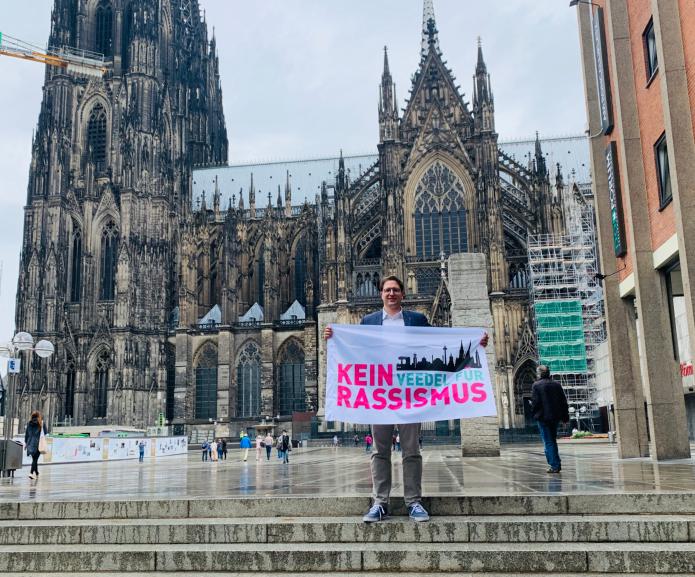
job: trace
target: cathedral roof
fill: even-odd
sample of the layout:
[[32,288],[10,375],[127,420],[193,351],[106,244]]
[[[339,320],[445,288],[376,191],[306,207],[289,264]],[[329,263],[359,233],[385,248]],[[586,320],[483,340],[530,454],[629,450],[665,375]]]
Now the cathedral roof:
[[280,320],[305,320],[306,316],[304,308],[296,299],[289,308],[281,315]]
[[[193,209],[205,191],[210,206],[217,176],[222,197],[221,206],[226,207],[234,194],[237,205],[239,200],[239,191],[243,188],[244,207],[249,207],[248,191],[252,173],[256,190],[256,206],[261,209],[267,205],[267,192],[277,195],[277,185],[285,183],[287,171],[289,171],[292,191],[292,205],[299,207],[306,201],[313,205],[323,181],[333,185],[338,170],[339,156],[287,161],[234,164],[230,166],[193,170]],[[577,183],[589,183],[591,179],[588,141],[583,134],[543,139],[540,142],[549,167],[559,163],[567,176],[574,170]],[[534,156],[535,138],[521,140],[499,141],[499,148],[525,167],[528,163],[528,155]],[[352,182],[379,159],[376,154],[344,156],[345,165]]]
[[222,316],[220,306],[216,305],[211,308],[205,316],[198,320],[198,324],[221,324]]
[[[244,200],[244,207],[249,208],[249,187],[252,173],[256,192],[256,206],[261,209],[267,205],[267,195],[270,191],[275,199],[278,184],[285,185],[287,172],[289,171],[293,206],[300,206],[306,201],[313,204],[320,193],[322,181],[326,181],[329,185],[334,184],[339,164],[339,155],[319,158],[285,161],[233,164],[229,166],[194,170],[193,177],[193,205],[194,209],[204,191],[209,203],[215,188],[215,180],[217,176],[222,197],[221,206],[226,207],[233,195],[238,206],[240,190]],[[345,166],[351,180],[355,180],[372,165],[378,158],[375,153],[349,156],[344,156]]]
[[259,322],[263,321],[264,317],[263,309],[258,303],[254,303],[248,311],[243,315],[239,319],[240,322]]

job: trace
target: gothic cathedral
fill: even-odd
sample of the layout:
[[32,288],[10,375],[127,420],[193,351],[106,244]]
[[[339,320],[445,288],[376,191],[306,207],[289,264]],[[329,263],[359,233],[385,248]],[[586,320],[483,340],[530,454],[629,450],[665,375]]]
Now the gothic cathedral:
[[232,433],[272,417],[297,428],[322,410],[318,326],[346,309],[351,321],[380,306],[377,285],[382,276],[395,273],[406,281],[408,305],[427,314],[433,325],[450,325],[445,259],[456,252],[487,254],[501,426],[522,426],[536,356],[529,316],[526,243],[528,234],[564,232],[561,169],[551,181],[539,140],[530,162],[521,164],[498,147],[492,86],[479,44],[471,104],[465,101],[440,51],[432,0],[425,0],[420,63],[403,111],[399,108],[386,52],[378,105],[380,138],[374,164],[352,176],[341,156],[335,177],[324,182],[318,200],[293,204],[290,178],[275,198],[257,199],[253,182],[225,207],[217,186],[209,203],[192,198],[193,170],[227,163],[227,142],[215,40],[209,37],[196,0],[55,0],[50,45],[66,45],[105,54],[108,70],[102,79],[86,79],[48,67],[30,173],[17,304],[16,328],[53,341],[58,352],[48,362],[37,360],[24,370],[17,393],[20,415],[40,407],[52,422],[148,426],[161,414],[181,430],[227,422]]

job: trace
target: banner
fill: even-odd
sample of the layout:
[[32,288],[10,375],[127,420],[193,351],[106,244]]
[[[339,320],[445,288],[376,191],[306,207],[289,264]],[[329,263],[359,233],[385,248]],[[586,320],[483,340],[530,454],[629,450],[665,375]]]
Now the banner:
[[353,325],[331,325],[334,334],[328,341],[326,401],[326,419],[359,424],[400,424],[497,415],[496,406],[485,351],[479,344],[484,334],[484,329],[412,327],[392,327]]

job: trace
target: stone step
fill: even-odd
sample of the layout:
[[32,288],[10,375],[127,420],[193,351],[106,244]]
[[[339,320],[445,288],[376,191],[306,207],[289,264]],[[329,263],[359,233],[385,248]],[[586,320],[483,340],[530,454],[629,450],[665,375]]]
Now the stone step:
[[[284,496],[280,498],[241,498],[122,501],[0,502],[0,519],[66,519],[157,518],[161,519],[196,518],[238,518],[286,516],[311,517],[320,514],[325,517],[361,516],[369,506],[370,499],[364,496],[318,497]],[[695,493],[656,493],[624,494],[601,493],[600,494],[487,496],[431,497],[423,499],[423,503],[433,516],[465,515],[551,515],[574,514],[695,514]],[[392,514],[404,516],[405,510],[402,498],[392,501]]]
[[[534,576],[553,577],[608,577],[654,577],[653,573],[587,573],[518,573],[514,572],[492,573],[446,572],[446,577],[479,577],[483,575],[487,577],[530,577]],[[109,572],[99,573],[97,577],[198,577],[202,574],[198,572],[187,572],[149,571],[147,572],[128,573],[121,572],[115,573]],[[277,577],[278,573],[248,572],[241,573],[234,572],[205,572],[205,577]],[[341,572],[339,577],[402,577],[402,573],[360,571],[362,572]],[[301,573],[282,573],[282,577],[326,577],[324,572],[303,572]],[[94,573],[61,573],[60,577],[95,577]],[[30,577],[54,577],[55,573],[32,572]],[[4,574],[3,577],[27,577],[28,573],[21,573],[13,572]],[[442,573],[418,573],[419,577],[442,577]],[[683,574],[670,574],[659,573],[657,577],[683,577]]]
[[0,546],[0,572],[46,572],[58,575],[71,572],[105,572],[128,573],[162,571],[199,573],[222,572],[232,568],[241,572],[342,572],[400,572],[417,573],[458,572],[539,573],[543,574],[584,573],[658,573],[695,574],[695,543],[614,543],[610,544],[550,543],[537,544],[517,543],[492,544],[488,543],[420,543],[415,549],[412,544],[390,543],[331,543],[330,550],[322,543],[301,544],[285,543],[278,547],[260,547],[256,544],[212,545],[52,545],[49,550],[30,545]]
[[391,542],[405,543],[490,542],[695,542],[695,516],[676,515],[549,515],[535,516],[434,517],[429,523],[415,523],[404,517],[393,517],[376,524],[364,524],[359,516],[336,518],[256,518],[236,519],[204,518],[169,520],[153,519],[74,520],[0,521],[0,545],[97,544],[211,544],[254,543],[266,544],[299,543],[358,543]]

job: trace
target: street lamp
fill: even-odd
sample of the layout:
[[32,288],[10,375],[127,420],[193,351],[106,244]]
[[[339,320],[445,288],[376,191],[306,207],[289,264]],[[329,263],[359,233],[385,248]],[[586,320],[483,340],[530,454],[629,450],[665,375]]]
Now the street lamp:
[[5,414],[4,418],[3,437],[6,446],[2,452],[3,459],[0,471],[4,471],[7,460],[7,445],[11,439],[14,417],[14,394],[16,387],[16,378],[21,369],[21,351],[33,351],[41,358],[48,358],[55,352],[54,344],[47,340],[40,340],[35,345],[33,336],[27,332],[17,332],[10,342],[0,344],[0,357],[8,357],[8,382],[6,390]]

